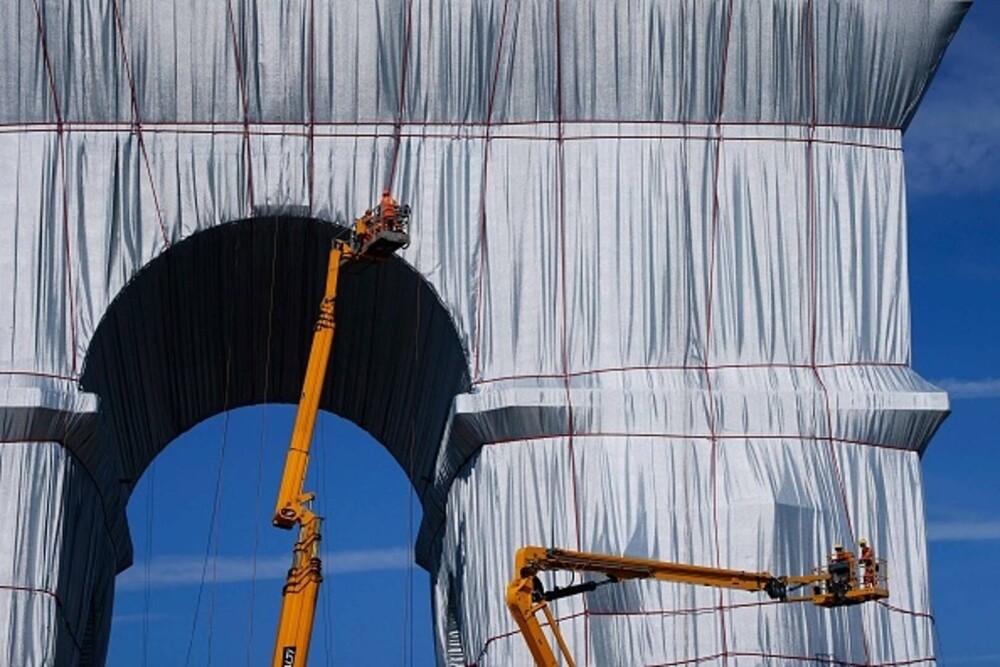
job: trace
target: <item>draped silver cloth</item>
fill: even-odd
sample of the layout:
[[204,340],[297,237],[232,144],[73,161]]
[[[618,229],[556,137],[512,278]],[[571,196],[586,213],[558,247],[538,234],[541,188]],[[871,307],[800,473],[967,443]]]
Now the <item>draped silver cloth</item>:
[[385,185],[413,208],[413,243],[398,261],[346,281],[327,407],[351,418],[377,436],[407,471],[424,505],[417,557],[433,576],[439,664],[524,665],[528,656],[502,601],[516,546],[532,543],[776,573],[805,573],[833,546],[867,537],[890,563],[889,603],[835,611],[767,603],[751,595],[658,584],[628,584],[554,605],[579,664],[914,664],[934,662],[919,456],[948,410],[947,396],[911,371],[902,135],[969,3],[952,0],[311,0],[205,2],[142,0],[17,0],[0,6],[0,403],[0,663],[23,666],[103,664],[115,573],[132,562],[123,504],[148,462],[180,432],[228,406],[296,399],[324,255],[333,231],[373,204]]

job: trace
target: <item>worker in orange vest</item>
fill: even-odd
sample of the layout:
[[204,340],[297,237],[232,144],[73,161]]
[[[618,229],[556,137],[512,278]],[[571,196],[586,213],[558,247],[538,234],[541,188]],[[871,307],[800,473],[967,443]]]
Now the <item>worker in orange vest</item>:
[[392,198],[389,190],[385,190],[382,195],[379,212],[380,221],[384,223],[389,229],[395,230],[397,226],[398,203]]
[[874,587],[876,583],[877,571],[874,552],[864,537],[859,541],[860,549],[860,563],[864,568],[863,587]]

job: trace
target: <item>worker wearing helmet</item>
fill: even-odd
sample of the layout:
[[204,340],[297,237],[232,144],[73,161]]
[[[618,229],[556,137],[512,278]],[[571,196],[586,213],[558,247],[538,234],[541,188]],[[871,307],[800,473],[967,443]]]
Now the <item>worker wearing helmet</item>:
[[850,560],[851,556],[850,552],[845,551],[842,544],[838,543],[834,545],[834,551],[830,558],[831,562],[843,561]]
[[398,215],[398,203],[392,197],[389,190],[385,190],[380,201],[379,214],[380,222],[384,223],[389,229],[395,230],[398,223],[397,219]]
[[875,558],[874,551],[865,538],[863,538],[859,541],[860,551],[860,562],[864,569],[863,586],[867,588],[875,586],[877,575],[877,566],[875,562]]

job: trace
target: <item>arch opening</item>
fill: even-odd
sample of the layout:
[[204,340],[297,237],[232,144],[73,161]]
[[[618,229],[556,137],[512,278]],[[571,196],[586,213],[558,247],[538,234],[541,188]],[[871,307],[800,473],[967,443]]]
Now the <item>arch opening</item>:
[[[101,397],[101,434],[117,459],[119,480],[131,491],[152,459],[178,436],[213,415],[242,406],[264,403],[295,403],[298,399],[323,285],[328,249],[339,227],[316,219],[282,216],[252,218],[224,224],[196,234],[175,245],[144,267],[115,298],[92,337],[81,380],[82,388]],[[343,274],[338,295],[336,336],[320,408],[354,422],[381,443],[404,470],[421,500],[431,483],[434,464],[454,396],[469,388],[468,366],[459,335],[431,285],[403,261],[394,258],[384,263]]]
[[[116,580],[108,667],[144,664],[147,659],[164,664],[261,664],[271,656],[283,582],[295,533],[273,529],[268,523],[295,412],[294,406],[267,404],[235,409],[210,417],[172,441],[147,469],[135,489],[128,511],[136,543],[136,563]],[[430,664],[434,656],[430,575],[414,566],[412,553],[413,529],[421,516],[404,471],[370,435],[343,419],[321,411],[317,424],[314,452],[307,488],[318,493],[314,508],[325,520],[321,549],[324,582],[317,607],[310,659],[317,664],[388,664],[407,653],[415,664]],[[379,642],[357,642],[359,636],[378,636]]]

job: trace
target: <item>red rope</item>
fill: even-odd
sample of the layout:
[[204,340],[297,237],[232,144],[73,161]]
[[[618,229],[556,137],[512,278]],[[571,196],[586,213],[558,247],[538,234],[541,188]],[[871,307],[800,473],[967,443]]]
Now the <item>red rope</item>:
[[[567,127],[593,125],[677,126],[685,129],[701,127],[712,129],[719,127],[749,127],[839,129],[899,132],[900,127],[859,124],[813,123],[806,121],[765,121],[745,120],[735,121],[665,120],[616,118],[612,119],[591,118],[574,119],[564,118],[562,124]],[[487,124],[485,120],[450,119],[446,120],[411,120],[406,125],[433,127],[448,126],[484,128]],[[389,122],[380,119],[332,120],[315,122],[318,127],[397,125],[395,121]],[[555,126],[559,121],[543,119],[531,120],[491,121],[489,125],[494,128],[546,126]],[[153,126],[224,126],[228,123],[210,119],[206,120],[181,120],[144,124],[144,129]],[[19,122],[0,122],[0,128],[37,128],[55,132],[57,124],[49,121]],[[63,120],[66,126],[91,127],[115,127],[124,125],[127,131],[132,126],[118,121],[94,120],[72,122]],[[295,124],[287,121],[259,119],[251,125],[283,128]]]
[[[402,57],[399,96],[397,116],[394,126],[394,146],[388,179],[384,189],[391,190],[395,177],[403,135],[402,126],[405,108],[407,75],[409,67],[409,58],[412,33],[412,16],[413,0],[409,0],[407,4],[405,34]],[[376,132],[375,137],[381,136]]]
[[[834,430],[830,392],[817,366],[818,328],[818,230],[818,213],[815,139],[818,116],[818,103],[817,44],[813,0],[808,0],[806,7],[808,49],[810,62],[811,98],[809,141],[806,146],[807,210],[810,250],[809,263],[811,302],[811,363],[814,375],[823,395],[827,437],[829,441],[830,460],[838,487],[851,544],[857,543],[841,465],[834,440]],[[872,663],[867,635],[862,633],[861,639],[866,665]]]
[[[908,368],[909,364],[898,362],[856,361],[858,362],[834,362],[813,364],[782,362],[768,363],[760,362],[688,365],[640,365],[596,368],[569,372],[570,377],[581,377],[613,373],[668,371],[693,371],[716,370],[749,369],[790,369],[813,370],[817,368],[840,368],[863,367]],[[503,376],[497,376],[471,382],[475,386],[521,380],[560,379],[564,376],[560,373],[551,373],[547,374],[518,374]]]
[[[370,125],[350,122],[351,127],[373,127],[368,131],[344,132],[330,129],[343,125],[316,122],[311,129],[307,123],[299,129],[289,125],[280,130],[273,123],[248,122],[237,127],[219,123],[190,124],[184,123],[144,123],[142,129],[145,134],[166,133],[181,136],[215,136],[242,135],[248,143],[250,137],[273,137],[370,138],[379,139],[386,135],[379,130],[385,123]],[[523,134],[489,134],[490,141],[582,142],[607,140],[624,141],[717,141],[713,138],[692,136],[685,134],[649,134],[620,132],[612,134],[599,134],[583,136],[558,137]],[[726,142],[762,142],[796,144],[816,144],[897,152],[902,152],[901,146],[829,139],[785,137],[747,136],[726,138]],[[465,132],[432,133],[425,131],[403,131],[401,126],[393,125],[393,139],[414,138],[437,140],[485,140],[488,134]],[[62,126],[68,131],[92,133],[120,133],[134,130],[133,126],[122,124],[67,123]],[[53,131],[50,126],[41,124],[0,125],[0,133],[47,133]],[[417,128],[431,127],[437,124],[412,122],[407,125]],[[455,123],[453,127],[462,127],[462,123]]]
[[[709,369],[712,340],[713,309],[715,282],[715,269],[720,211],[720,200],[719,189],[721,173],[723,134],[721,123],[725,108],[726,78],[733,21],[732,16],[734,5],[733,0],[729,0],[726,17],[726,23],[719,87],[718,109],[716,114],[714,168],[712,188],[713,193],[709,252],[708,281],[706,293],[706,322],[702,371],[705,377],[708,405],[708,421],[710,436],[710,465],[713,537],[716,567],[721,567],[721,545],[718,512],[718,456],[717,419],[711,373]],[[724,593],[720,590],[718,594],[718,612],[720,639],[724,666],[729,663],[726,657],[728,647],[726,616],[724,605]]]
[[308,43],[309,55],[307,63],[307,92],[308,98],[307,147],[307,187],[308,205],[311,216],[314,208],[314,191],[315,149],[314,145],[315,133],[315,77],[316,57],[315,34],[315,0],[309,0],[308,9],[309,16]]
[[[235,65],[238,81],[238,88],[241,100],[243,118],[242,123],[242,129],[240,133],[243,137],[244,149],[243,161],[246,174],[247,200],[247,215],[253,215],[255,197],[250,136],[249,103],[246,76],[239,47],[238,34],[236,29],[234,12],[232,6],[232,0],[227,0],[227,11],[233,47]],[[214,131],[210,134],[219,134]]]
[[58,155],[58,163],[61,168],[62,210],[62,225],[64,237],[64,249],[66,264],[66,285],[69,321],[68,325],[71,349],[71,370],[76,375],[78,363],[76,346],[75,301],[75,292],[73,284],[73,266],[69,228],[68,192],[65,125],[55,81],[52,64],[48,51],[45,24],[38,1],[34,0],[37,29],[42,48],[42,53],[57,120],[54,128],[57,134],[59,150]]
[[128,52],[121,19],[119,0],[112,0],[112,7],[115,19],[116,28],[122,53],[122,62],[130,92],[132,109],[134,121],[133,128],[136,134],[138,144],[143,158],[159,226],[164,244],[164,250],[169,248],[171,244],[165,226],[151,165],[143,135],[142,124],[137,92],[128,58]]
[[488,174],[491,140],[491,121],[493,116],[504,41],[506,34],[507,22],[510,0],[505,0],[495,63],[488,103],[482,169],[480,197],[480,247],[477,283],[476,320],[476,335],[472,351],[474,377],[479,377],[481,371],[480,364],[480,357],[483,334],[484,288],[484,274],[488,265],[487,216],[487,208],[486,203],[488,187]]
[[75,375],[70,376],[42,371],[14,370],[0,370],[0,375],[37,377],[75,382],[79,382],[79,376]]
[[[588,432],[578,431],[574,434],[576,438],[595,438],[599,439],[618,438],[631,438],[677,440],[715,440],[720,442],[731,441],[756,440],[774,441],[779,440],[799,440],[809,442],[827,443],[831,441],[841,444],[870,447],[895,451],[910,452],[916,451],[908,446],[886,444],[868,441],[804,434],[694,434],[642,432],[616,432],[610,431]],[[482,443],[482,447],[516,444],[528,444],[535,441],[568,438],[568,432],[531,436],[522,436],[493,440]]]
[[49,596],[55,601],[56,608],[61,619],[72,642],[78,653],[82,654],[82,647],[71,625],[66,617],[64,605],[58,594],[50,590],[41,588],[13,585],[8,585],[0,584],[0,590],[6,590],[16,592],[24,592]]

